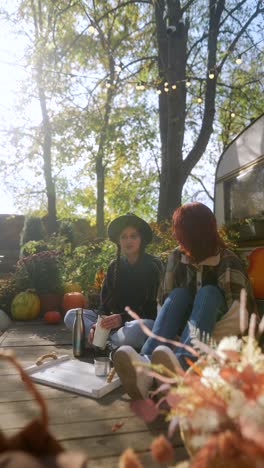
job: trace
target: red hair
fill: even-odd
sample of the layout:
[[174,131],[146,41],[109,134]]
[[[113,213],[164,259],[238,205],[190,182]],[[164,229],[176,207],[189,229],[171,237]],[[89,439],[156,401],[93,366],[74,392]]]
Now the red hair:
[[179,244],[180,249],[187,255],[198,263],[211,256],[216,255],[221,247],[225,247],[224,241],[220,237],[218,233],[216,219],[212,211],[208,207],[201,203],[197,202],[191,202],[193,203],[188,203],[176,209],[173,215],[173,233]]

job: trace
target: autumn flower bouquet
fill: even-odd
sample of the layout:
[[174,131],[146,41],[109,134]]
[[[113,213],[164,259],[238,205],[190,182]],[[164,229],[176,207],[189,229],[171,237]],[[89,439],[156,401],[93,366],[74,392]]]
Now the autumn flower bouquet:
[[[202,339],[194,336],[193,340],[194,354],[199,354],[198,360],[194,363],[189,362],[190,368],[185,374],[182,369],[175,369],[175,373],[161,365],[149,365],[139,367],[139,372],[147,372],[162,383],[153,393],[150,399],[131,403],[133,409],[140,416],[149,421],[155,418],[159,411],[165,412],[167,421],[169,422],[168,439],[170,439],[178,426],[187,449],[191,457],[189,462],[185,465],[191,468],[257,468],[264,467],[264,357],[257,340],[264,330],[264,317],[258,325],[256,316],[252,314],[247,335],[240,338],[234,336],[223,338],[219,344],[209,343]],[[169,451],[167,447],[164,451],[165,458],[159,461],[165,462]],[[245,328],[245,319],[241,317],[241,326]],[[159,443],[159,453],[163,452]]]

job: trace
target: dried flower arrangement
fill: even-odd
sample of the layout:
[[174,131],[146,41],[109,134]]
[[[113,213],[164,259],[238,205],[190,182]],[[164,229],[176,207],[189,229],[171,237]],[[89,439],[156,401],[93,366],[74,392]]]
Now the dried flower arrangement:
[[[195,363],[189,362],[191,368],[185,373],[180,369],[175,369],[175,373],[160,365],[147,364],[142,367],[142,363],[137,366],[139,372],[147,372],[162,383],[151,395],[150,399],[131,402],[131,407],[137,414],[148,422],[155,419],[160,410],[166,413],[166,418],[169,422],[168,439],[170,439],[179,425],[183,440],[191,456],[190,460],[184,466],[192,468],[215,468],[219,467],[230,468],[257,468],[264,467],[264,356],[258,344],[257,339],[264,331],[264,316],[258,325],[256,315],[252,314],[248,330],[248,336],[243,336],[240,340],[237,336],[223,338],[219,344],[207,343],[194,336],[193,343],[194,348],[193,354],[200,357]],[[241,332],[245,332],[248,325],[245,308],[245,291],[241,291],[241,297],[240,320]],[[159,457],[155,456],[152,449],[152,455],[160,462],[161,445],[168,444],[167,440],[159,443]],[[143,328],[148,335],[153,336],[153,333]],[[136,314],[129,310],[132,316],[136,319]],[[169,452],[167,447],[165,453]]]

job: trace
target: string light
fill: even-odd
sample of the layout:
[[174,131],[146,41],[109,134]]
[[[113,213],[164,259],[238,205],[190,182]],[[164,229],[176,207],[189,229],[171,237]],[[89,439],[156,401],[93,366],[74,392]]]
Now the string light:
[[145,88],[145,86],[143,82],[141,81],[142,82],[138,82],[136,85],[136,90],[144,90]]
[[234,118],[236,116],[235,112],[231,112],[230,115],[231,118]]
[[241,55],[237,55],[239,56],[236,58],[236,64],[240,65],[242,63],[242,59]]
[[111,83],[110,80],[106,80],[106,86],[105,84],[106,88],[110,89],[109,88],[111,87]]
[[121,64],[117,64],[116,66],[115,64],[115,71],[118,73],[122,71],[122,67]]
[[200,95],[197,99],[197,103],[200,104],[204,101],[203,100],[201,96]]
[[162,92],[161,89],[160,90],[158,87],[156,91],[159,96]]
[[91,24],[90,24],[87,29],[90,34],[94,34],[96,30],[94,26]]
[[165,82],[164,83],[164,87],[168,87],[169,83],[167,81]]
[[169,92],[169,88],[165,87],[164,90],[167,94]]
[[187,88],[191,86],[191,82],[189,78],[187,78],[186,83],[185,83]]
[[173,90],[177,89],[177,85],[175,84],[173,84],[172,87]]
[[208,74],[209,78],[210,79],[212,79],[210,80],[214,79],[215,75],[214,70],[213,69],[209,71],[209,76]]

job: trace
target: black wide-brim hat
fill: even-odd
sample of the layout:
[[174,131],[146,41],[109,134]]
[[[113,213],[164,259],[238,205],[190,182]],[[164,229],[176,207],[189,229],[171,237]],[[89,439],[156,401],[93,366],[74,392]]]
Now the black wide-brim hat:
[[139,217],[132,213],[128,213],[118,217],[111,222],[108,227],[108,236],[111,241],[118,243],[119,239],[121,233],[126,227],[131,226],[135,227],[139,232],[146,245],[152,241],[152,231],[148,223]]

